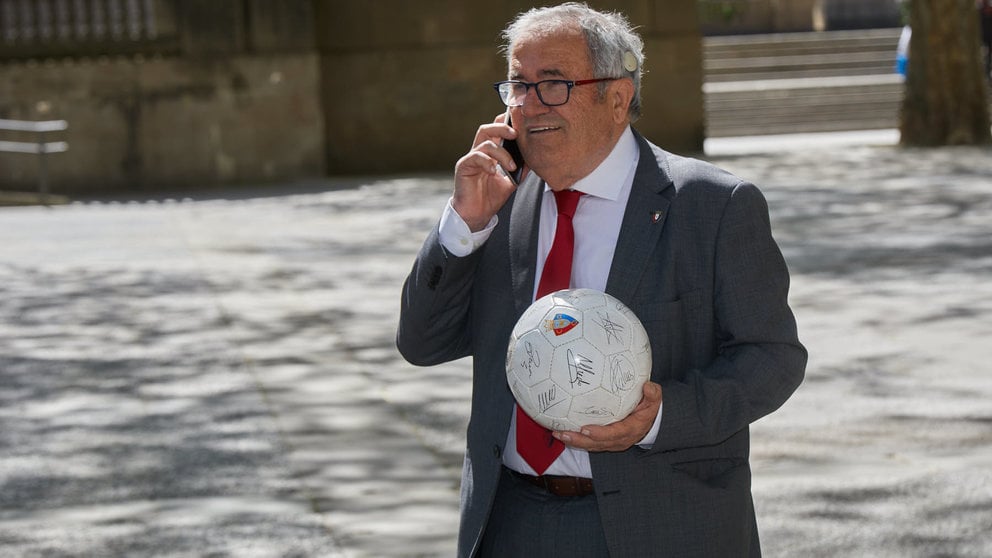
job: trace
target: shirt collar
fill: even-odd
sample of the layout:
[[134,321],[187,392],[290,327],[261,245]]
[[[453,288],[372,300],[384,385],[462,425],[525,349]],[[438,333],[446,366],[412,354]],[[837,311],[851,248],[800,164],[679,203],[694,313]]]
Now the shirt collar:
[[[622,177],[627,177],[630,173],[631,168],[636,164],[639,154],[638,146],[630,126],[627,126],[607,158],[592,172],[575,183],[572,188],[586,194],[615,201],[619,198],[623,185]],[[550,189],[545,185],[546,191]]]

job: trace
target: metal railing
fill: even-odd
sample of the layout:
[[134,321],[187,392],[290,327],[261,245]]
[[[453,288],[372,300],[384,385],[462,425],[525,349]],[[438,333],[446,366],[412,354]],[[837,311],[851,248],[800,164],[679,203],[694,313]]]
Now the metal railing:
[[110,55],[167,54],[177,52],[178,40],[175,26],[176,0],[0,0],[0,60],[61,57],[76,58],[84,56]]
[[38,193],[43,198],[49,194],[47,154],[67,151],[69,147],[66,141],[45,141],[44,134],[59,131],[64,131],[69,127],[66,120],[32,121],[0,119],[0,130],[5,131],[33,133],[37,134],[37,141],[16,141],[0,140],[0,152],[28,153],[38,155]]

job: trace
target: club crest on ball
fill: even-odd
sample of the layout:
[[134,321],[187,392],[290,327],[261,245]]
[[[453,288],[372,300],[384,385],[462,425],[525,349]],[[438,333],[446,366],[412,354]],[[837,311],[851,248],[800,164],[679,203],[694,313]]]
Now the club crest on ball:
[[546,325],[547,330],[553,332],[556,336],[560,336],[571,330],[579,324],[579,321],[570,315],[562,313],[556,313],[552,320],[547,320]]

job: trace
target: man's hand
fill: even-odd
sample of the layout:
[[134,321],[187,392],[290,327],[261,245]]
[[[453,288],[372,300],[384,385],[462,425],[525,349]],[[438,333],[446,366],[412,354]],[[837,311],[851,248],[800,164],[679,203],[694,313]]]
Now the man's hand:
[[662,389],[660,385],[651,381],[644,383],[642,399],[629,416],[620,421],[604,426],[591,425],[583,427],[580,432],[566,431],[556,431],[552,435],[569,447],[591,451],[624,451],[643,439],[652,428],[662,402]]
[[505,203],[517,186],[497,168],[497,164],[512,172],[516,167],[510,154],[501,147],[503,139],[515,139],[517,134],[514,129],[504,123],[506,114],[499,115],[492,124],[485,124],[479,127],[471,150],[455,164],[455,187],[451,206],[465,222],[474,233],[486,227],[491,219]]

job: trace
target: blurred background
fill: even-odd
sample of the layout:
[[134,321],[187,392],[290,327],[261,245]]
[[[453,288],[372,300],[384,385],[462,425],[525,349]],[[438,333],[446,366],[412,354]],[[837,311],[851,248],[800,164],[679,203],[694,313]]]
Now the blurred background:
[[[506,76],[498,35],[513,14],[537,4],[520,0],[0,0],[0,207],[0,225],[0,556],[193,556],[370,558],[454,555],[464,435],[472,396],[468,360],[415,371],[394,349],[400,285],[451,192],[451,171],[478,126],[503,110],[490,84]],[[992,153],[976,0],[691,0],[589,0],[592,7],[626,12],[646,40],[643,116],[635,125],[650,140],[677,153],[698,154],[763,188],[774,230],[792,273],[790,299],[811,356],[804,385],[784,407],[752,427],[753,488],[765,555],[806,558],[992,556],[992,352]],[[902,74],[896,64],[900,42],[912,52]]]
[[[19,130],[0,131],[2,140],[63,142],[68,151],[48,154],[43,168],[35,156],[0,150],[0,191],[33,191],[44,173],[47,188],[56,193],[82,195],[266,183],[328,176],[448,170],[467,146],[473,129],[502,109],[489,84],[505,77],[505,64],[497,50],[501,28],[516,13],[535,4],[521,0],[468,3],[452,0],[208,0],[0,0],[0,119],[31,121],[65,120],[68,128],[41,133]],[[649,138],[672,151],[702,152],[706,137],[894,126],[902,86],[892,71],[902,17],[897,0],[614,0],[591,2],[596,8],[626,12],[645,38],[648,72],[644,80],[645,114],[636,127]],[[793,95],[797,79],[876,75],[843,85],[806,82],[801,96]],[[768,79],[794,80],[788,87],[768,85]]]

